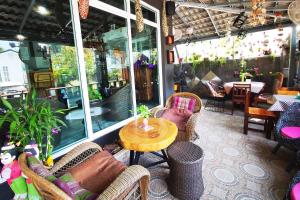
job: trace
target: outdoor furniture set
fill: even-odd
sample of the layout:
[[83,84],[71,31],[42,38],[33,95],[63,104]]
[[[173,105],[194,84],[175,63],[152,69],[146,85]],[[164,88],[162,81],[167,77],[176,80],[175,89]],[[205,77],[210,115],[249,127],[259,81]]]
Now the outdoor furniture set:
[[[50,169],[45,168],[42,163],[33,156],[28,155],[24,153],[18,157],[21,169],[26,176],[31,180],[42,198],[57,200],[86,199],[90,200],[97,199],[101,200],[128,199],[147,199],[150,175],[148,170],[138,164],[140,155],[147,152],[152,153],[162,158],[162,161],[151,163],[148,167],[167,162],[170,169],[169,187],[173,195],[182,199],[196,200],[200,198],[203,193],[202,169],[203,153],[202,149],[189,141],[193,138],[195,134],[194,130],[196,121],[202,105],[200,98],[194,94],[186,93],[177,93],[168,99],[165,109],[155,109],[154,116],[163,118],[150,118],[148,123],[151,129],[144,129],[142,119],[138,119],[128,124],[121,129],[120,134],[120,138],[124,148],[130,150],[130,166],[126,166],[121,162],[117,160],[110,154],[95,143],[89,142],[79,145],[64,156]],[[166,112],[170,109],[174,111],[174,106],[181,110],[185,116],[180,119],[185,121],[180,125],[175,123],[179,123],[178,119],[173,122],[167,119],[170,115]],[[186,109],[191,109],[189,113],[185,113]],[[163,154],[158,154],[159,150]]]

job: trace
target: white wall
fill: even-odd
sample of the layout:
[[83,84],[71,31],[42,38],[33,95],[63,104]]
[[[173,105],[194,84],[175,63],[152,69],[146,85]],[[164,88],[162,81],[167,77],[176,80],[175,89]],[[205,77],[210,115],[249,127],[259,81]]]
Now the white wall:
[[3,79],[3,66],[7,66],[8,68],[9,75],[9,79],[12,84],[17,83],[23,84],[27,84],[28,83],[25,65],[20,59],[18,54],[17,53],[12,51],[7,51],[9,52],[1,53],[0,56],[0,71]]

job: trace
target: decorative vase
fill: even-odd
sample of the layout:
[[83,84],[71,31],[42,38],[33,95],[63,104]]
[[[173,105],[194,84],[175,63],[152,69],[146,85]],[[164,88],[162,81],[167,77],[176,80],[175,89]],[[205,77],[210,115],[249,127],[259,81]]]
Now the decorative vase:
[[142,122],[142,125],[139,127],[145,131],[148,131],[153,129],[153,127],[149,125],[149,122],[147,118],[144,118]]
[[141,4],[141,0],[135,0],[135,6],[136,22],[136,28],[137,32],[142,32],[144,29],[144,20],[142,10]]
[[79,5],[79,13],[81,18],[83,19],[87,19],[87,18],[89,11],[89,0],[80,0],[78,1]]
[[149,119],[145,118],[143,120],[143,125],[144,127],[148,127],[149,125],[148,124],[148,120]]

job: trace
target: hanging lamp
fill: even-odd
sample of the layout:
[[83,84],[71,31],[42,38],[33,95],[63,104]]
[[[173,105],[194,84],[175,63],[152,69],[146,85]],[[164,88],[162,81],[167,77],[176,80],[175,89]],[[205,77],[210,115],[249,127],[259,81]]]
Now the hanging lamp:
[[78,0],[79,8],[79,13],[81,18],[83,19],[87,19],[87,18],[89,11],[89,0]]
[[165,37],[168,36],[168,31],[169,33],[168,28],[167,20],[166,9],[166,0],[163,0],[163,4],[162,15],[162,28],[163,34]]
[[142,10],[141,4],[141,0],[135,0],[135,6],[136,22],[136,28],[137,32],[142,32],[144,29],[144,20]]

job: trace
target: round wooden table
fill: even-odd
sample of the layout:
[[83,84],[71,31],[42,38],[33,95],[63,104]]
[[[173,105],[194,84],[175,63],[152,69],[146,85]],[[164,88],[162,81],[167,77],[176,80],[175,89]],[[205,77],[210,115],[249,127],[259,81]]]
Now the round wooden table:
[[[153,163],[147,167],[153,166],[167,161],[167,157],[164,149],[166,148],[175,141],[178,131],[176,125],[172,122],[168,120],[160,118],[149,118],[149,124],[152,128],[146,131],[142,127],[143,123],[143,119],[138,119],[129,123],[121,129],[119,134],[122,144],[124,148],[130,150],[130,165],[134,164],[138,164],[139,159],[140,155],[146,152],[150,152],[164,159],[163,160]],[[162,155],[157,153],[157,151],[161,151]]]

